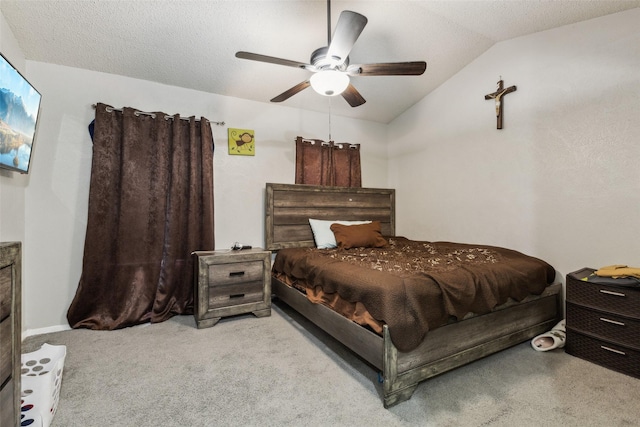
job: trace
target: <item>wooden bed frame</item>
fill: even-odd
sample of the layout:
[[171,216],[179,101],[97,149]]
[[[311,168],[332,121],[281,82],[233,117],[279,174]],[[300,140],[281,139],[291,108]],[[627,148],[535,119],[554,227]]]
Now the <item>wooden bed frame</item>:
[[[468,318],[430,331],[419,347],[409,352],[399,352],[392,342],[386,324],[381,336],[347,319],[324,305],[311,303],[304,294],[272,277],[272,293],[379,370],[383,376],[384,407],[388,408],[411,397],[419,382],[525,341],[551,329],[561,319],[561,283],[550,285],[540,296],[531,296],[519,303],[510,301],[487,314]],[[308,222],[308,218],[339,220],[381,220],[384,235],[395,236],[395,189],[381,189],[330,187],[267,183],[266,188],[266,218],[265,241],[267,250],[275,250],[291,247],[314,247],[313,236]]]

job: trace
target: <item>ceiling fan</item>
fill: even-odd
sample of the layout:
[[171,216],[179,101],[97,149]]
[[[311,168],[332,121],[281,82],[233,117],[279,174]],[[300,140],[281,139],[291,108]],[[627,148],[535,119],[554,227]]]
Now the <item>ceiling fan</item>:
[[327,0],[327,14],[328,46],[316,49],[311,55],[310,64],[242,51],[237,52],[235,56],[239,58],[305,69],[314,73],[310,78],[294,86],[272,99],[271,102],[281,102],[311,86],[314,90],[322,95],[331,96],[341,95],[353,108],[359,106],[367,102],[350,81],[350,77],[361,76],[422,75],[426,69],[427,64],[423,61],[386,63],[354,64],[349,64],[349,55],[354,45],[367,23],[367,18],[359,13],[346,10],[341,12],[332,38],[330,25],[331,19],[330,0]]

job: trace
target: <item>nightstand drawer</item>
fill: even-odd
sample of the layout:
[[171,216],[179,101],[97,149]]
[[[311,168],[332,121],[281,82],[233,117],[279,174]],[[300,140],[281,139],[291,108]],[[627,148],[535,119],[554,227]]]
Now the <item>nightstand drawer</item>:
[[262,281],[264,273],[264,263],[261,261],[249,261],[245,262],[233,262],[226,264],[219,264],[210,267],[209,277],[210,279],[210,286],[217,286],[245,282]]
[[209,291],[209,308],[226,307],[226,306],[243,304],[262,301],[264,298],[264,292],[262,278],[260,280],[251,282],[234,283],[218,286],[210,286]]
[[566,307],[566,314],[567,324],[574,330],[612,342],[640,350],[640,320],[636,320],[620,316],[610,313],[593,310],[567,302]]
[[600,365],[607,368],[629,375],[640,378],[640,352],[629,348],[590,337],[574,331],[568,328],[567,331],[566,352],[572,355]]
[[566,281],[566,301],[606,312],[613,312],[623,316],[640,319],[640,290],[636,288],[629,288],[590,283],[578,279],[569,274]]

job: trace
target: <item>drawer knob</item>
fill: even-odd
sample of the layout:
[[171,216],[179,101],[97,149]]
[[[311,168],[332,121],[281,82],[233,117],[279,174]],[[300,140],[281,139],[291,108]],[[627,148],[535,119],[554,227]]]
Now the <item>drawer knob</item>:
[[244,275],[246,273],[243,271],[239,271],[235,272],[230,272],[229,275],[231,277],[240,277]]
[[626,356],[626,354],[625,352],[610,348],[611,347],[603,346],[599,346],[603,349],[607,351],[611,352],[625,356]]
[[600,319],[601,321],[616,325],[621,326],[626,326],[625,323],[601,317]]
[[232,299],[237,298],[241,298],[245,296],[245,294],[243,293],[241,294],[233,294],[229,295],[229,298]]
[[610,295],[622,297],[626,297],[627,296],[623,293],[611,291],[600,289],[599,291],[602,293]]

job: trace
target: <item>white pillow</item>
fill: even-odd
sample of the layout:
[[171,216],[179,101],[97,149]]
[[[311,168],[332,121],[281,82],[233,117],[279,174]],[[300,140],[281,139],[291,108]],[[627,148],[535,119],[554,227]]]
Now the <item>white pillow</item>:
[[325,220],[309,219],[309,223],[311,227],[316,245],[317,249],[329,249],[338,247],[333,231],[329,228],[332,224],[336,223],[344,225],[358,225],[371,223],[371,221],[354,221],[332,220]]

